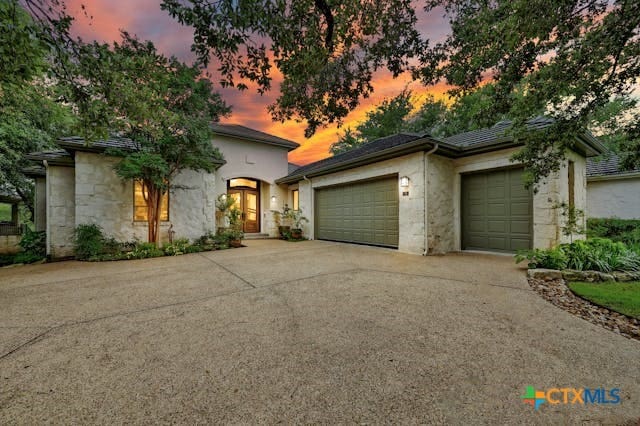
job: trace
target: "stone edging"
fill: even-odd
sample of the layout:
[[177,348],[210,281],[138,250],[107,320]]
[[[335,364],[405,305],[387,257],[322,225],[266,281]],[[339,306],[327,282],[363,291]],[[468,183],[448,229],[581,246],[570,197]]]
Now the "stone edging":
[[528,269],[528,277],[530,278],[546,280],[555,279],[563,279],[567,281],[600,282],[612,281],[625,282],[632,281],[640,278],[640,274],[635,274],[628,272],[623,272],[615,271],[611,273],[607,273],[596,271],[558,270],[538,268],[540,269]]
[[593,303],[574,294],[566,285],[560,271],[552,271],[558,274],[547,274],[544,278],[542,274],[536,274],[534,278],[530,273],[528,281],[530,286],[546,300],[554,305],[586,320],[628,338],[640,341],[640,320],[619,313]]

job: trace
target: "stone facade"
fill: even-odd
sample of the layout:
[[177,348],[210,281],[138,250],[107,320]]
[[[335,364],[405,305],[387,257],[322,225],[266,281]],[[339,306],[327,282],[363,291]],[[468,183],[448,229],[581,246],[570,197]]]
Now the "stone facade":
[[590,179],[587,184],[588,188],[587,195],[587,216],[593,218],[609,218],[632,219],[640,219],[640,176],[625,178]]
[[[398,184],[399,198],[399,251],[418,254],[422,254],[425,250],[425,170],[424,153],[420,152],[364,166],[322,176],[311,178],[310,182],[303,180],[298,183],[300,206],[306,216],[310,221],[303,229],[306,236],[312,239],[314,238],[314,195],[313,190],[327,186],[390,175],[405,176],[409,177],[409,189],[401,189]],[[405,196],[401,192],[407,192],[410,194]]]
[[[409,196],[403,196],[400,187],[399,251],[420,254],[435,254],[461,250],[461,176],[465,173],[512,167],[518,164],[511,161],[511,157],[519,149],[513,148],[453,160],[434,154],[416,153],[377,163],[312,178],[310,182],[303,180],[289,187],[289,191],[299,188],[300,205],[310,222],[304,229],[306,236],[314,238],[314,190],[326,186],[346,183],[393,174],[410,177]],[[533,246],[537,248],[548,248],[568,240],[561,232],[562,221],[561,210],[555,206],[563,202],[568,202],[569,192],[568,161],[574,162],[574,200],[576,208],[584,210],[586,206],[586,158],[570,151],[562,168],[539,185],[533,197]]]
[[73,167],[51,166],[46,169],[46,188],[47,210],[46,219],[47,241],[47,255],[56,258],[71,256],[73,255],[73,237],[76,224],[75,217],[75,170]]
[[[95,153],[77,152],[75,160],[76,180],[75,215],[76,226],[80,224],[99,224],[106,234],[122,241],[136,240],[147,241],[148,229],[147,222],[134,221],[133,210],[133,182],[121,180],[113,170],[119,159]],[[169,228],[171,224],[176,238],[185,238],[194,239],[215,228],[215,174],[187,170],[178,175],[172,184],[175,188],[169,192],[169,221],[161,222],[160,237],[161,241],[167,241]]]
[[13,254],[18,253],[21,249],[19,243],[21,239],[21,235],[0,235],[0,255],[9,254]]

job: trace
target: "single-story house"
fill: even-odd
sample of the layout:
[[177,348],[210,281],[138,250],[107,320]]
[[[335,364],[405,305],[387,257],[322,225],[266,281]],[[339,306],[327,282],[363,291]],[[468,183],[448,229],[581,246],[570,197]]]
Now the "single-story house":
[[[512,162],[511,157],[519,148],[514,140],[504,134],[512,123],[503,121],[490,128],[464,133],[440,140],[425,135],[399,134],[373,141],[352,150],[299,168],[275,183],[286,185],[298,201],[298,205],[309,219],[304,233],[311,238],[393,247],[405,252],[425,254],[465,250],[509,252],[530,248],[548,248],[566,240],[562,233],[562,217],[557,205],[565,202],[583,210],[586,206],[586,158],[601,154],[605,148],[588,131],[576,136],[575,150],[568,152],[566,160],[560,171],[547,178],[535,193],[523,184],[524,167]],[[550,125],[550,119],[537,118],[528,123],[533,132]]]
[[[559,172],[547,178],[536,193],[524,187],[522,166],[511,162],[511,157],[518,149],[518,144],[504,134],[510,123],[502,122],[491,128],[465,133],[441,140],[426,135],[398,134],[367,143],[351,151],[299,167],[288,162],[288,153],[298,147],[297,143],[238,125],[216,124],[212,144],[220,149],[225,159],[213,174],[185,171],[173,183],[177,187],[170,192],[164,205],[161,235],[164,239],[170,226],[178,237],[195,238],[216,228],[215,201],[219,194],[227,194],[237,199],[243,212],[245,233],[276,237],[278,230],[272,213],[286,205],[302,212],[310,221],[303,226],[307,238],[391,247],[407,253],[426,254],[463,250],[511,252],[526,248],[547,248],[563,241],[560,210],[555,207],[563,201],[584,209],[586,205],[586,158],[602,154],[605,148],[588,132],[576,136],[575,150],[567,152],[567,160]],[[122,241],[147,238],[146,212],[138,184],[122,181],[112,170],[118,159],[103,154],[111,146],[126,147],[128,140],[110,139],[88,145],[80,138],[63,138],[58,143],[60,150],[30,154],[29,158],[40,165],[29,173],[36,179],[36,228],[47,230],[47,253],[53,257],[71,256],[73,230],[78,224],[97,223],[109,234]],[[539,117],[528,124],[533,130],[543,128],[551,122]]]
[[626,171],[620,170],[620,158],[615,153],[609,153],[602,157],[596,158],[589,158],[587,162],[587,217],[596,218],[640,219],[640,169]]
[[[115,138],[88,144],[79,137],[61,138],[58,142],[59,150],[31,153],[27,157],[37,165],[24,171],[35,179],[35,225],[37,230],[47,230],[47,255],[57,258],[73,255],[73,235],[76,225],[94,223],[100,225],[106,234],[122,241],[147,240],[146,210],[141,185],[120,179],[113,169],[119,158],[104,155],[108,148],[127,148],[132,144],[131,140]],[[286,188],[275,184],[275,180],[289,174],[288,152],[298,147],[297,143],[242,126],[230,124],[214,124],[212,144],[220,150],[225,160],[219,162],[214,173],[184,171],[172,183],[175,187],[165,198],[162,208],[160,239],[167,240],[170,226],[176,237],[194,239],[216,229],[215,202],[219,195],[228,194],[236,198],[244,214],[244,232],[275,235],[277,231],[271,211],[281,208],[287,195]]]

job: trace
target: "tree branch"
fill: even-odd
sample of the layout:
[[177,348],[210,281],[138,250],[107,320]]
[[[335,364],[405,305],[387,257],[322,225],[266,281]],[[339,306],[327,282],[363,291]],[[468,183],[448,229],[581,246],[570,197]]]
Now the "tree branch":
[[332,54],[334,49],[333,43],[334,19],[331,9],[325,0],[314,0],[314,3],[317,9],[322,13],[325,18],[327,27],[325,37],[325,46],[327,50]]

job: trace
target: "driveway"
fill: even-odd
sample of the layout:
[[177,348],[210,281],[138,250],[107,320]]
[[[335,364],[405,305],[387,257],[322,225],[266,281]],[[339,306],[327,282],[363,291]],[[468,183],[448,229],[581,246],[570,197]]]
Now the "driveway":
[[[550,305],[527,287],[524,270],[515,266],[511,257],[473,254],[422,257],[389,250],[316,241],[299,243],[266,240],[250,242],[242,249],[136,261],[101,263],[66,262],[0,270],[0,424],[65,423],[318,423],[390,423],[519,424],[579,423],[634,424],[640,417],[640,344],[609,332]],[[600,387],[621,389],[621,405],[576,406],[543,404],[537,412],[519,399],[529,384],[540,391],[554,387]]]

